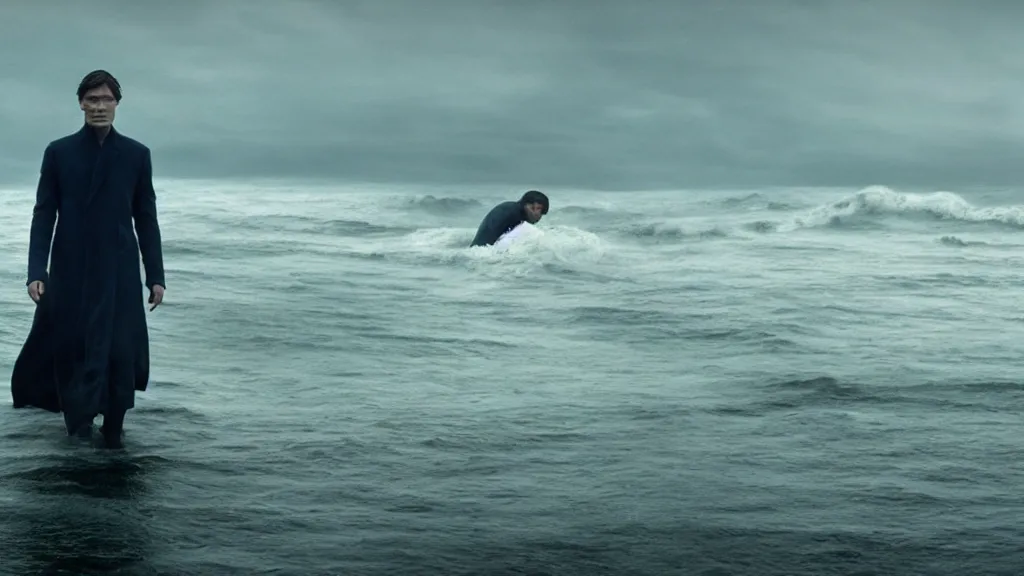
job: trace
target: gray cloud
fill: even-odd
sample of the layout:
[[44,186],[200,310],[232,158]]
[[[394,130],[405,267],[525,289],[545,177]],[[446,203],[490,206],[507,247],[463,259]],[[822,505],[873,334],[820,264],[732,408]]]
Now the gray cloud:
[[422,2],[417,0],[244,2],[233,0],[157,2],[55,1],[6,5],[0,24],[0,113],[1,181],[33,181],[44,143],[77,128],[80,118],[73,95],[78,80],[92,68],[106,68],[119,77],[126,93],[116,124],[153,148],[158,177],[312,176],[385,181],[486,182],[525,186],[560,185],[623,188],[754,185],[873,184],[943,186],[1012,183],[1024,177],[1024,110],[1020,55],[1024,39],[1014,27],[1024,8],[1011,3],[932,1],[717,2],[564,0]]

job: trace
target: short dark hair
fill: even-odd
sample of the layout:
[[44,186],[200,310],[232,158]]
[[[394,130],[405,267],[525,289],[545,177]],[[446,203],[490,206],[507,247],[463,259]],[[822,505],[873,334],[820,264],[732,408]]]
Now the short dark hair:
[[111,90],[116,101],[120,103],[122,96],[120,84],[114,76],[105,70],[95,70],[86,75],[80,83],[77,90],[77,94],[79,101],[83,100],[87,92],[105,85]]
[[541,192],[536,190],[529,190],[521,198],[519,202],[523,205],[538,203],[542,205],[542,214],[547,214],[549,209],[549,200],[547,196]]

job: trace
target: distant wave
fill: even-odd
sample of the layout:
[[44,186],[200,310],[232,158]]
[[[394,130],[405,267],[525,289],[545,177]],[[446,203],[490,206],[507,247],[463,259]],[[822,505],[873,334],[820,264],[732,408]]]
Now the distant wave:
[[569,205],[559,209],[559,213],[567,215],[596,216],[606,216],[614,213],[610,209],[598,206],[589,206]]
[[[715,200],[716,204],[730,208],[739,208],[756,204],[759,211],[787,211],[790,215],[785,218],[762,218],[745,222],[733,220],[719,224],[715,223],[693,224],[663,220],[632,221],[614,226],[612,230],[619,235],[649,241],[662,242],[708,240],[787,232],[803,229],[823,228],[856,229],[882,229],[892,219],[923,219],[981,225],[1007,226],[1016,229],[1024,229],[1024,205],[976,207],[957,194],[949,192],[938,192],[923,194],[897,192],[885,187],[878,186],[866,188],[835,201],[798,211],[785,202],[769,201],[761,192]],[[989,246],[986,242],[966,241],[956,236],[946,235],[938,239],[941,244],[956,247]],[[596,216],[607,211],[596,208],[573,207],[572,212],[579,215]]]
[[977,246],[988,245],[988,243],[980,241],[965,241],[956,236],[947,235],[941,237],[939,240],[940,243],[948,246],[959,247]]
[[263,214],[240,217],[229,215],[205,215],[193,217],[197,220],[203,220],[218,229],[234,229],[251,231],[302,234],[306,233],[325,234],[336,236],[358,236],[407,233],[416,229],[408,226],[392,226],[376,224],[361,219],[325,218],[309,215],[289,215]]
[[428,195],[405,200],[405,207],[437,213],[447,214],[455,211],[459,211],[482,206],[481,202],[474,199],[461,198],[457,197],[438,197],[431,195]]
[[724,238],[730,235],[725,228],[716,226],[700,229],[686,229],[680,226],[666,223],[647,223],[632,226],[628,228],[628,233],[634,236],[647,239],[679,239],[696,238],[701,239]]
[[360,236],[390,234],[402,234],[410,232],[414,228],[406,227],[377,225],[365,221],[355,220],[336,219],[326,221],[318,224],[314,229],[316,231],[338,236]]
[[719,201],[719,205],[729,208],[745,206],[764,209],[771,211],[786,211],[794,209],[794,206],[788,203],[767,199],[763,193],[754,192],[746,195],[729,197]]
[[[760,219],[733,225],[735,229],[720,224],[700,229],[690,229],[683,226],[665,222],[649,222],[632,225],[625,231],[630,235],[643,238],[666,239],[706,239],[731,237],[738,230],[762,234],[792,231],[811,228],[869,228],[882,227],[887,217],[925,217],[942,220],[998,224],[1024,228],[1024,206],[980,208],[975,207],[958,195],[948,192],[925,194],[902,193],[881,186],[866,188],[842,199],[824,204],[796,213],[788,219]],[[792,205],[784,202],[769,201],[762,193],[753,193],[740,196],[735,196],[716,201],[722,206],[733,208],[755,205],[761,210],[794,212]],[[956,244],[955,240],[947,239],[942,242]]]
[[779,225],[777,222],[762,220],[747,223],[744,227],[747,230],[759,233],[765,233],[774,232],[778,229]]
[[720,204],[727,207],[739,206],[754,203],[762,203],[764,199],[760,193],[755,192],[741,196],[735,196],[726,198],[720,201]]
[[881,186],[867,188],[841,200],[819,206],[797,216],[789,222],[779,224],[776,230],[783,231],[802,228],[835,227],[849,225],[869,225],[886,216],[919,217],[929,217],[935,219],[969,223],[1006,225],[1016,228],[1024,228],[1024,206],[976,207],[957,194],[949,192],[937,192],[925,194],[902,193]]

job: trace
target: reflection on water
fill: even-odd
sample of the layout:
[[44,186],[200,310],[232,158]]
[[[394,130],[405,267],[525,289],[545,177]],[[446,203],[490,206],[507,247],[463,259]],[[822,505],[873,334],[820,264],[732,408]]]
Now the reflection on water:
[[4,476],[0,502],[3,530],[0,534],[0,548],[3,559],[1,570],[6,574],[86,574],[107,573],[130,574],[139,573],[150,549],[151,531],[147,515],[140,507],[140,501],[147,493],[148,475],[163,461],[151,458],[134,458],[129,455],[77,450],[74,456],[38,456],[34,463],[29,456],[23,458],[17,471]]

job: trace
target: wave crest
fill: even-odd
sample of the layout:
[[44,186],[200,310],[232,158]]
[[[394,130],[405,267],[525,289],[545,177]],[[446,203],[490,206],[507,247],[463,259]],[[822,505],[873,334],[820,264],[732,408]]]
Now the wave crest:
[[692,238],[703,239],[724,238],[729,236],[728,231],[718,226],[700,229],[686,229],[678,225],[661,222],[634,225],[627,230],[630,235],[645,239],[683,239]]
[[482,206],[481,202],[475,199],[471,199],[456,197],[437,197],[433,195],[426,195],[408,199],[405,201],[406,206],[410,208],[423,210],[428,212],[446,214],[465,210]]
[[1005,225],[1024,229],[1024,206],[975,207],[962,197],[952,192],[936,192],[924,194],[898,192],[883,186],[872,186],[835,202],[816,207],[795,218],[789,224],[778,227],[780,231],[867,222],[879,216],[924,216],[937,219],[973,223]]

